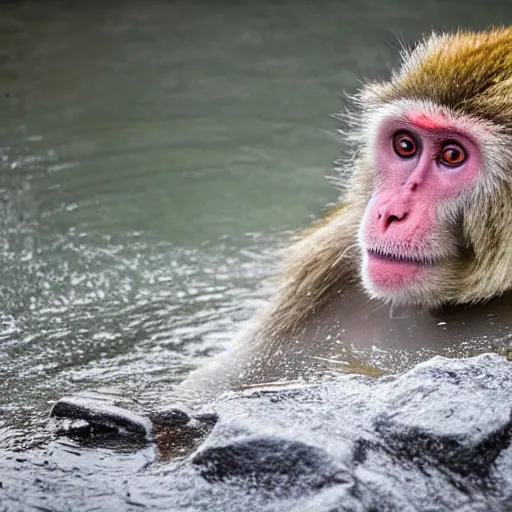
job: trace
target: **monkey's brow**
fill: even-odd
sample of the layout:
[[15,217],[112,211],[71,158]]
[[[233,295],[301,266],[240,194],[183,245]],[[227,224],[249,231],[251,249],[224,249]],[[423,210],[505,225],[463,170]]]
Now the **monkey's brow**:
[[421,128],[432,130],[441,130],[446,129],[450,127],[446,119],[442,116],[429,116],[423,113],[412,113],[407,115],[407,119],[413,124]]

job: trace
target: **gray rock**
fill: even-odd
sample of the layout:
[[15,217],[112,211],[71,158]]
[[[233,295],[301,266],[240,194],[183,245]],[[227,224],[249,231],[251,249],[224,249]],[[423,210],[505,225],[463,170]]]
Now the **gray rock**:
[[[450,511],[469,512],[512,510],[512,449],[510,442],[512,431],[512,362],[491,354],[468,359],[434,358],[399,376],[376,378],[343,374],[334,380],[308,386],[258,388],[226,394],[211,406],[217,415],[192,416],[176,410],[148,416],[166,426],[156,443],[165,442],[165,431],[171,436],[190,425],[201,432],[203,443],[190,445],[192,453],[148,468],[130,479],[130,493],[137,493],[137,503],[157,510],[164,500],[166,510],[187,510],[273,512],[291,511],[320,512]],[[135,425],[134,417],[116,411],[116,417]],[[89,419],[92,408],[74,419]],[[107,417],[99,415],[100,423],[112,424]],[[116,487],[115,482],[96,483]]]
[[104,431],[113,432],[121,436],[127,435],[142,440],[150,441],[153,437],[153,427],[151,421],[147,418],[122,407],[116,406],[97,399],[92,399],[86,396],[75,396],[73,397],[65,397],[56,402],[50,412],[50,417],[56,420],[56,430],[61,433],[69,432],[71,434],[83,433],[94,429]]
[[[257,391],[233,395],[218,404],[219,419],[211,434],[189,461],[197,468],[198,476],[207,480],[212,488],[212,510],[221,510],[226,496],[243,492],[274,497],[261,510],[271,509],[279,500],[294,501],[293,510],[374,510],[378,511],[391,510],[504,510],[511,505],[512,477],[510,438],[512,431],[512,364],[496,355],[486,355],[466,360],[454,360],[437,357],[400,376],[375,379],[345,375],[334,381],[294,391]],[[340,491],[336,500],[314,499],[325,495],[325,489]],[[221,488],[225,495],[215,508],[215,500]]]

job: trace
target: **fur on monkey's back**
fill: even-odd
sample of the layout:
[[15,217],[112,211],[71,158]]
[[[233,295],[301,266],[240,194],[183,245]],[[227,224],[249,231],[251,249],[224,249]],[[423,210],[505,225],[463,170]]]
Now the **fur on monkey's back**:
[[406,98],[413,98],[423,100],[431,100],[460,112],[473,114],[505,127],[508,131],[512,131],[512,27],[479,32],[462,31],[452,34],[434,34],[427,38],[412,51],[404,53],[401,67],[392,76],[390,82],[370,85],[367,90],[374,93],[379,101],[391,101]]

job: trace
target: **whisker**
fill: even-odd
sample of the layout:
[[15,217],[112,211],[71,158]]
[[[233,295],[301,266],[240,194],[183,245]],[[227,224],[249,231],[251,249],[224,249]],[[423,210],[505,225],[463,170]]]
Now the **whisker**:
[[435,266],[440,262],[439,259],[423,255],[411,254],[408,255],[406,254],[395,252],[385,250],[381,248],[373,248],[367,250],[368,254],[384,260],[392,261],[396,262],[409,263],[417,264],[423,266]]

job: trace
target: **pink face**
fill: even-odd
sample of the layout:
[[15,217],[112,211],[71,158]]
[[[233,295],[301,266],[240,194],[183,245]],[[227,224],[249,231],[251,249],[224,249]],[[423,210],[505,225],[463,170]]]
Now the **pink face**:
[[360,232],[360,241],[363,252],[363,282],[374,296],[384,298],[413,293],[414,289],[428,281],[434,271],[456,252],[456,242],[447,224],[446,213],[472,185],[482,165],[482,156],[474,140],[448,123],[443,118],[410,113],[406,119],[389,119],[382,124],[377,136],[375,152],[376,188],[367,206]]

